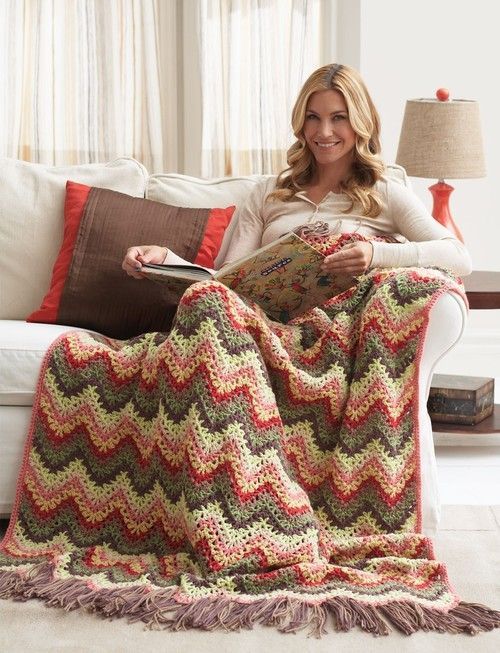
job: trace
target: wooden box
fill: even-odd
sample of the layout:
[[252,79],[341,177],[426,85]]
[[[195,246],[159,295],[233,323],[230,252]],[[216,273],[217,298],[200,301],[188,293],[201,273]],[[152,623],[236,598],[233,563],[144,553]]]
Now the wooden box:
[[494,378],[480,377],[434,374],[432,380],[427,406],[428,411],[432,421],[437,422],[444,422],[469,425],[475,425],[493,413],[494,405]]

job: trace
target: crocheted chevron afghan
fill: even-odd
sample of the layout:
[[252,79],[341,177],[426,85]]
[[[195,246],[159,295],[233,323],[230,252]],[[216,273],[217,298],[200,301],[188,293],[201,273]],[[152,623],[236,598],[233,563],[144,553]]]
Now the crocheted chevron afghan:
[[171,333],[149,333],[124,342],[77,331],[65,334],[53,344],[43,364],[12,519],[0,550],[0,597],[21,600],[36,597],[66,609],[81,608],[165,628],[238,629],[261,623],[289,633],[303,628],[317,636],[331,629],[348,630],[356,625],[375,635],[387,635],[392,626],[407,634],[420,630],[475,633],[500,626],[500,612],[481,605],[461,602],[450,585],[444,565],[435,559],[431,541],[421,533],[419,438],[417,426],[418,368],[431,306],[447,290],[463,294],[462,284],[438,269],[378,269],[360,277],[358,285],[286,324],[274,322],[222,284],[212,281],[195,284],[183,295]]

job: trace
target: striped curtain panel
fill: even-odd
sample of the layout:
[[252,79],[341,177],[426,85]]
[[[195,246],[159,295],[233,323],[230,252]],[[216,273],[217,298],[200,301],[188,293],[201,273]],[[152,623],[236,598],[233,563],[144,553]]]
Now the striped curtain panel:
[[[107,161],[118,156],[136,157],[152,172],[176,167],[176,159],[169,154],[169,128],[174,132],[175,120],[164,119],[170,98],[164,96],[166,87],[175,94],[176,66],[176,43],[162,38],[159,32],[162,25],[175,25],[175,2],[156,0],[0,0],[0,82],[2,90],[0,102],[0,155],[51,165],[60,165]],[[161,70],[162,63],[173,62],[173,70]],[[171,137],[175,145],[170,152],[176,155],[176,133]]]
[[202,95],[202,175],[207,177],[267,173],[276,173],[286,166],[286,151],[294,140],[290,124],[291,111],[297,94],[308,75],[321,64],[320,0],[199,0],[200,59]]

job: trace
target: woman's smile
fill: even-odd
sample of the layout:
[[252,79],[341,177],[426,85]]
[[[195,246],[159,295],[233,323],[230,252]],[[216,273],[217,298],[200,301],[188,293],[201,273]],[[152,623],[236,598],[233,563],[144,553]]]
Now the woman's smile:
[[335,147],[333,146],[337,145],[342,141],[334,141],[332,142],[325,143],[321,142],[316,142],[316,146],[317,145],[321,148],[327,149],[330,148]]

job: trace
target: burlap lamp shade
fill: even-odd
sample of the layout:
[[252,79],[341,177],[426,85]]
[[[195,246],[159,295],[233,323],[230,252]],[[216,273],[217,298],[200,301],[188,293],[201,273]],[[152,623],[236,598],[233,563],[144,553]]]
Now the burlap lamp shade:
[[479,107],[477,101],[460,99],[449,100],[447,89],[439,89],[436,95],[441,99],[422,98],[407,101],[399,142],[396,163],[404,167],[410,176],[439,179],[439,183],[430,187],[434,200],[433,216],[452,231],[463,241],[461,233],[454,223],[449,212],[448,200],[453,187],[444,183],[444,179],[478,178],[486,175],[482,141]]
[[441,179],[481,178],[486,175],[482,142],[479,108],[477,101],[467,100],[456,100],[442,101],[430,99],[417,99],[407,101],[398,149],[396,162],[404,167],[410,176]]

